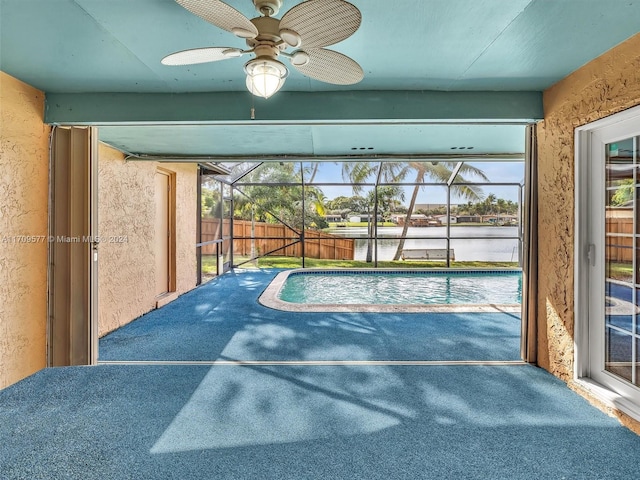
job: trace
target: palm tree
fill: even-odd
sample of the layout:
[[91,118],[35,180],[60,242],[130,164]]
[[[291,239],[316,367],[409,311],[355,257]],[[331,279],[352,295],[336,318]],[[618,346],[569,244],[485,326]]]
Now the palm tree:
[[[306,179],[306,183],[310,184],[313,183],[318,172],[319,167],[322,162],[311,162],[308,167],[305,167],[305,176],[310,173],[310,175],[308,179]],[[338,162],[331,162],[335,164]]]
[[[448,164],[440,162],[408,162],[407,166],[416,172],[415,184],[412,194],[410,202],[405,219],[399,243],[395,254],[393,260],[399,260],[401,256],[410,223],[410,219],[413,213],[420,188],[426,177],[430,177],[434,180],[441,182],[447,182],[451,176],[453,171]],[[483,194],[481,188],[471,185],[457,185],[453,184],[451,188],[456,196],[469,200],[480,200]],[[456,177],[460,182],[464,183],[469,181],[461,175],[469,175],[474,176],[486,181],[488,179],[484,173],[479,169],[464,162]]]
[[473,205],[472,201],[470,199],[467,203],[466,208],[466,212],[468,215],[472,215]]
[[368,212],[373,212],[377,195],[378,210],[378,214],[384,222],[389,219],[395,205],[400,204],[404,201],[404,192],[402,187],[393,185],[395,186],[381,186],[376,189],[376,191],[372,190],[369,192],[366,199]]
[[500,222],[500,215],[503,214],[508,214],[507,209],[507,203],[504,199],[500,198],[496,200],[497,212],[497,221]]
[[[380,181],[389,183],[394,182],[398,182],[405,178],[409,170],[407,164],[399,162],[343,162],[342,167],[342,178],[352,183],[363,183],[369,181],[375,181],[379,174]],[[361,194],[363,186],[359,185],[353,185],[353,190],[354,194]]]
[[326,214],[326,204],[327,200],[325,195],[321,190],[317,188],[307,187],[305,190],[312,206],[314,210],[318,215],[323,216]]
[[[382,182],[399,182],[405,177],[409,170],[407,164],[399,162],[344,162],[342,165],[342,173],[343,179],[356,184],[374,180],[378,184],[378,180]],[[375,223],[370,220],[372,216],[371,212],[366,212],[369,214],[367,242],[367,251],[366,262],[372,262],[372,240],[374,227]],[[363,185],[352,185],[353,191],[356,195],[361,193],[363,189]]]

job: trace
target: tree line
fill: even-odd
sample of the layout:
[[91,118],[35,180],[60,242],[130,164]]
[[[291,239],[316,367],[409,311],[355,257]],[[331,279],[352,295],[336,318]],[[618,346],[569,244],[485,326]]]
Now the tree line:
[[[451,182],[452,198],[467,200],[467,204],[458,204],[455,209],[455,215],[517,214],[517,203],[497,198],[495,194],[484,195],[482,187],[474,185],[457,185],[474,181],[485,182],[489,180],[481,169],[465,163],[458,165],[452,162],[364,162],[343,162],[341,174],[344,182],[352,184],[353,196],[341,196],[331,200],[327,199],[320,188],[302,184],[302,178],[314,179],[319,163],[304,164],[289,162],[265,162],[247,174],[234,184],[234,218],[284,224],[293,230],[328,227],[325,217],[326,213],[338,214],[346,218],[351,214],[367,214],[372,217],[377,205],[378,215],[387,220],[393,212],[405,214],[407,221],[414,213],[437,214],[434,212],[417,212],[415,207],[419,191],[428,179],[440,183]],[[212,184],[205,183],[202,187],[202,215],[220,217],[222,207],[219,192]],[[410,182],[414,184],[408,206],[404,206],[404,187],[393,185],[383,185],[374,190],[365,191],[360,184],[375,182],[379,184]],[[400,258],[410,222],[405,221],[401,238],[394,260]],[[366,259],[372,258],[369,252]]]

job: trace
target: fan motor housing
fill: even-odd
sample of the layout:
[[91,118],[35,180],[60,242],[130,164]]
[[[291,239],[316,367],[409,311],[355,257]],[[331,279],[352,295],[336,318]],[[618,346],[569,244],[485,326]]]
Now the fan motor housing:
[[[255,26],[259,33],[254,39],[247,39],[247,46],[254,47],[266,43],[270,45],[274,45],[280,42],[280,28],[279,26],[280,22],[278,19],[270,17],[259,17],[251,19],[251,21]],[[286,44],[281,47],[286,48]]]
[[252,0],[257,10],[262,14],[266,16],[272,16],[277,15],[282,5],[283,1],[281,0]]

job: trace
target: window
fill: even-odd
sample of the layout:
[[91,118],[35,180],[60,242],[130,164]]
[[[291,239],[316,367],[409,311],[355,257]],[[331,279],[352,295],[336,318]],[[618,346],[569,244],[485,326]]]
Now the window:
[[640,416],[640,162],[640,107],[581,128],[577,133],[577,178],[576,299],[576,376],[594,382],[596,388],[617,407],[637,418]]

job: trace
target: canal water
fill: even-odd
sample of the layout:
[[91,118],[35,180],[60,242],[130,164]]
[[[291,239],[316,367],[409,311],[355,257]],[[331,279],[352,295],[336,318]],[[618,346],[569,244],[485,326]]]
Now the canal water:
[[[455,259],[459,261],[495,261],[518,262],[518,240],[504,237],[517,237],[519,228],[511,226],[455,226],[451,225],[451,247],[454,251]],[[436,238],[446,236],[446,226],[442,227],[409,227],[404,248],[423,248],[446,249],[446,239]],[[378,227],[378,261],[392,260],[398,245],[402,227]],[[365,260],[367,249],[367,227],[347,227],[345,228],[335,228],[325,231],[331,234],[355,238],[355,260]],[[489,237],[485,238],[463,239],[454,237],[475,237]],[[416,237],[430,237],[428,238],[414,238]]]

